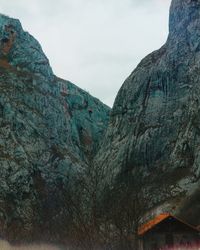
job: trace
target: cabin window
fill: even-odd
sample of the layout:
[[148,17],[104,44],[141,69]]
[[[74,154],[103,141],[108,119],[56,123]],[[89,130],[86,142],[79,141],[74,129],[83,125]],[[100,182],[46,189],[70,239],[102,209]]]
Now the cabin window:
[[174,240],[173,235],[172,233],[167,233],[166,236],[166,245],[171,246],[174,244]]

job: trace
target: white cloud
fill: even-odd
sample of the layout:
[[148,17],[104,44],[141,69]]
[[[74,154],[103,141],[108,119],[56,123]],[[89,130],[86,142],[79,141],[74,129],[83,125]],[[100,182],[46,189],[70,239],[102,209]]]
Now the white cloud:
[[108,104],[112,105],[114,98],[126,77],[130,74],[142,58],[148,53],[160,47],[166,40],[168,29],[168,15],[170,0],[149,0],[147,1],[131,0],[59,0],[55,1],[51,0],[0,0],[0,12],[20,19],[24,28],[38,39],[49,59],[55,74],[73,82]]

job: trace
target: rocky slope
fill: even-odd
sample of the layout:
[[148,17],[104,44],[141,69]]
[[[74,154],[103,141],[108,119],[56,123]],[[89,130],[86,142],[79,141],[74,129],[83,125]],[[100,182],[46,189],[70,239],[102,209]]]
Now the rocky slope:
[[68,81],[63,80],[55,76],[38,42],[28,33],[23,30],[19,21],[0,14],[0,234],[5,238],[13,241],[23,239],[29,240],[36,239],[56,240],[63,229],[61,225],[66,228],[64,202],[67,192],[73,189],[75,180],[81,179],[90,160],[97,148],[108,122],[110,109],[98,100]]
[[140,190],[140,199],[148,210],[171,212],[185,218],[190,222],[196,225],[200,224],[200,220],[197,216],[200,202],[199,189],[200,167],[200,79],[199,75],[200,69],[200,0],[173,0],[171,4],[169,26],[169,35],[165,45],[142,60],[138,66],[124,83],[119,92],[112,110],[110,123],[102,146],[96,157],[96,162],[105,169],[105,180],[112,189],[122,176],[135,176]]

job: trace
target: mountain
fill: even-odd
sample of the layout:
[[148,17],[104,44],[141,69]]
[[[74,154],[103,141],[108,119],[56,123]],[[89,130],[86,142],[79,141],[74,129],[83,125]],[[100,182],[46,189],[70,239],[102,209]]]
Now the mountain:
[[43,241],[76,245],[81,249],[98,249],[97,245],[105,249],[133,249],[133,236],[137,234],[137,225],[150,215],[163,212],[171,213],[196,226],[200,224],[199,214],[200,194],[200,45],[200,2],[192,0],[172,0],[169,23],[169,35],[165,44],[158,50],[145,57],[126,80],[119,91],[112,110],[98,100],[68,81],[59,78],[54,75],[48,60],[38,42],[28,33],[23,30],[19,21],[0,14],[0,150],[0,232],[3,238],[13,242],[26,241]]
[[37,240],[55,241],[65,233],[72,217],[64,201],[74,193],[84,192],[75,187],[81,182],[103,135],[109,119],[110,108],[89,94],[70,82],[59,78],[54,75],[47,58],[43,52],[39,43],[29,33],[24,31],[19,21],[0,14],[0,233],[3,238],[12,241],[24,240],[28,241]]
[[169,35],[165,44],[158,50],[153,52],[143,59],[123,84],[116,98],[112,111],[108,129],[95,160],[104,169],[105,175],[103,182],[109,188],[110,192],[124,183],[133,187],[132,193],[137,192],[143,209],[142,213],[146,216],[149,212],[153,213],[170,212],[178,215],[194,225],[200,225],[199,213],[200,195],[199,181],[200,177],[200,79],[199,75],[200,69],[200,1],[173,0],[170,8]]

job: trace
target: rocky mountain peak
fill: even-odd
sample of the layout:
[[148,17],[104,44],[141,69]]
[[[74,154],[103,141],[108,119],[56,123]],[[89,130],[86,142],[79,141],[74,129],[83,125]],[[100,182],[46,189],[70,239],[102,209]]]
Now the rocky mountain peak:
[[28,33],[23,30],[19,21],[0,14],[0,145],[0,198],[1,202],[0,223],[1,236],[11,241],[24,241],[40,240],[45,241],[58,240],[57,236],[64,238],[61,231],[65,232],[61,225],[65,227],[69,223],[66,196],[73,197],[75,186],[77,191],[77,183],[84,179],[94,153],[97,149],[108,123],[110,109],[105,105],[85,91],[70,82],[54,76],[48,60],[43,52],[39,42]]
[[29,72],[32,74],[36,74],[44,77],[49,79],[53,79],[53,73],[48,60],[43,51],[40,45],[36,39],[27,32],[24,31],[19,20],[11,18],[7,16],[0,14],[0,35],[1,39],[0,44],[0,65],[6,68],[10,68],[11,69],[20,71],[20,70]]
[[169,33],[170,37],[173,36],[183,36],[188,39],[193,38],[195,35],[195,39],[197,39],[197,35],[199,40],[200,34],[199,29],[198,29],[200,21],[200,1],[198,0],[173,0],[171,4],[170,12],[169,27]]
[[[130,177],[134,181],[130,182],[134,193],[135,181],[141,191],[140,195],[143,196],[144,207],[162,211],[180,214],[180,210],[185,212],[185,219],[192,223],[199,223],[195,218],[198,213],[200,168],[199,163],[200,155],[199,151],[200,139],[199,127],[200,121],[200,83],[199,79],[200,61],[200,0],[175,0],[171,3],[169,26],[169,36],[166,43],[159,49],[146,56],[126,80],[122,86],[117,96],[112,110],[110,123],[101,148],[96,158],[100,165],[107,169],[105,180],[113,185],[117,185],[125,179],[127,184]],[[185,201],[192,197],[197,200],[193,204],[192,214],[188,214],[187,209],[192,204],[188,201],[186,209]]]

